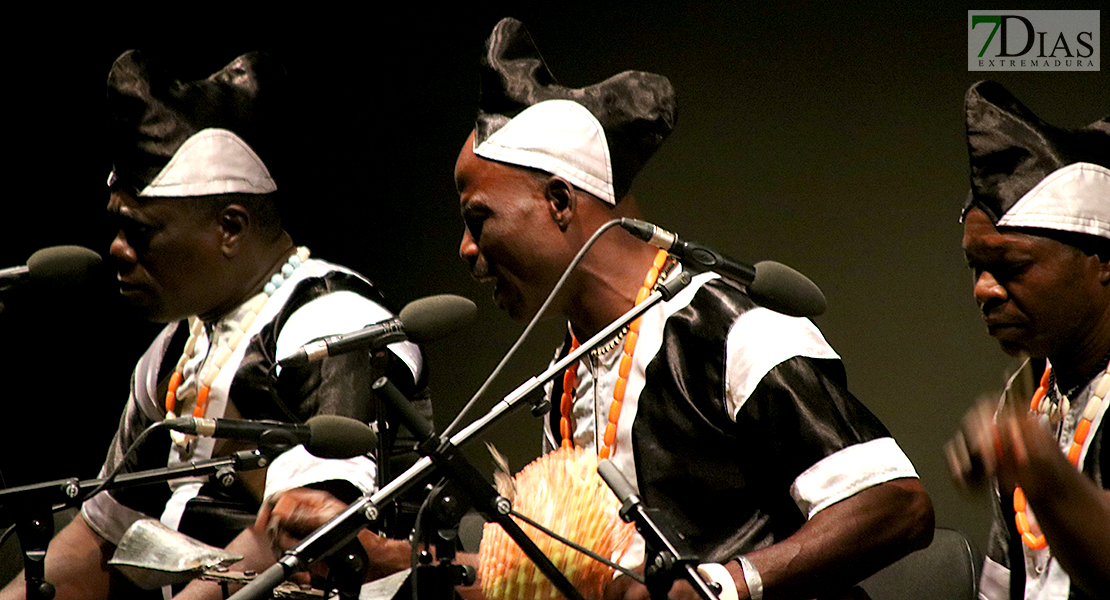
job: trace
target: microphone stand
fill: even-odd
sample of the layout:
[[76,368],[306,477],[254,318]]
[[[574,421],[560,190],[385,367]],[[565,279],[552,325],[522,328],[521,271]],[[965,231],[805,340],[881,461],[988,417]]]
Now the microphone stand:
[[[522,400],[533,396],[547,381],[560,377],[566,368],[592,349],[600,346],[626,325],[660,302],[671,298],[691,282],[690,272],[683,270],[659,285],[658,289],[641,302],[562,359],[557,361],[541,374],[531,378],[492,407],[488,413],[447,439],[437,438],[427,423],[413,425],[411,430],[425,441],[419,450],[428,453],[407,470],[373,494],[360,498],[285,553],[277,562],[232,596],[229,600],[261,600],[285,579],[354,539],[360,530],[377,519],[380,508],[426,477],[437,467],[444,470],[463,485],[475,487],[468,491],[477,508],[487,518],[498,523],[568,599],[579,600],[583,597],[510,517],[511,502],[496,493],[493,487],[462,454],[458,448],[470,438],[519,405]],[[546,413],[546,407],[536,406],[534,414]],[[404,415],[404,405],[410,404],[406,400],[398,410]],[[387,381],[381,387],[393,386]]]
[[[76,478],[67,478],[0,490],[0,523],[15,524],[23,555],[27,599],[50,600],[55,596],[54,586],[45,580],[45,557],[53,532],[53,513],[55,508],[70,507],[80,504],[88,493],[100,487],[107,479],[94,479],[81,481]],[[280,446],[276,448],[262,448],[238,452],[228,457],[189,462],[152,470],[119,475],[106,489],[118,489],[167,481],[183,477],[214,475],[222,485],[231,485],[237,470],[248,470],[266,467],[272,458],[288,447]]]
[[598,473],[622,503],[619,514],[625,522],[635,522],[636,529],[643,536],[647,550],[645,560],[645,580],[652,599],[665,599],[678,574],[683,575],[704,600],[717,600],[720,591],[719,584],[709,584],[696,569],[700,560],[672,524],[668,514],[660,510],[645,507],[635,489],[616,466],[608,460],[601,460],[598,466]]

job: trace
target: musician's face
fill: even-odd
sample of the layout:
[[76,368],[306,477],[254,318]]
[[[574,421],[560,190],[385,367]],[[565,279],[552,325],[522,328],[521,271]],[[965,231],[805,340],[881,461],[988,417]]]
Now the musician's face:
[[222,259],[219,250],[219,228],[210,214],[186,198],[136,198],[124,191],[118,190],[111,193],[108,210],[115,222],[116,233],[110,247],[110,253],[116,264],[120,293],[144,318],[159,322],[168,322],[211,310],[217,301],[220,285],[207,276]]
[[974,273],[973,293],[990,334],[997,339],[1005,351],[1012,354],[1024,353],[1038,357],[1052,357],[1076,348],[1088,336],[1093,324],[1107,317],[1107,287],[1110,280],[1110,264],[1060,241],[1014,229],[998,230],[982,210],[972,209],[965,218],[963,245],[968,264]]
[[549,205],[543,193],[543,179],[532,172],[482,158],[473,153],[473,135],[464,145],[456,163],[455,176],[465,227],[460,244],[459,254],[468,264],[475,280],[494,285],[493,297],[498,306],[508,311],[514,319],[523,320],[533,316],[554,285],[567,261],[558,251],[562,246],[559,227],[553,222]]

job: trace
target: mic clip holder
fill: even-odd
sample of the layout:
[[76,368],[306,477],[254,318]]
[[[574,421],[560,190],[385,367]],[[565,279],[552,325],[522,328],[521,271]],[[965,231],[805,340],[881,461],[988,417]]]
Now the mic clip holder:
[[431,490],[426,503],[427,513],[419,525],[424,543],[434,548],[434,553],[422,549],[417,558],[417,563],[407,580],[392,597],[396,599],[412,598],[412,586],[416,585],[421,598],[458,598],[454,587],[472,585],[476,580],[476,571],[472,566],[453,562],[457,554],[459,523],[472,504],[468,496],[456,483],[449,479],[444,479]]
[[716,600],[721,592],[719,584],[707,582],[697,570],[701,560],[674,525],[671,516],[665,511],[645,506],[633,486],[610,460],[601,460],[598,471],[602,478],[622,503],[618,513],[625,522],[634,523],[645,542],[645,584],[652,599],[666,599],[676,577],[683,576],[705,600]]
[[259,451],[272,457],[278,456],[302,443],[293,432],[282,428],[266,429],[259,437],[257,441]]
[[[436,525],[447,524],[447,529],[455,531],[436,543],[436,553],[440,563],[436,568],[436,576],[429,578],[439,580],[431,586],[444,593],[453,594],[453,586],[459,583],[473,583],[474,575],[471,569],[464,567],[461,572],[450,564],[454,557],[458,522],[471,504],[489,521],[497,523],[564,595],[572,600],[584,600],[580,593],[509,515],[511,505],[465,456],[451,440],[438,437],[428,422],[412,408],[411,404],[389,380],[383,377],[375,382],[373,387],[397,413],[406,426],[420,439],[417,449],[433,463],[446,478],[436,489],[430,501],[438,516]],[[421,597],[436,597],[424,591]],[[453,581],[460,576],[462,581]]]
[[646,550],[645,565],[645,584],[652,598],[665,599],[675,580],[680,576],[688,580],[704,600],[716,600],[721,591],[718,583],[707,583],[697,570],[697,566],[701,563],[700,557],[691,550],[685,540],[672,525],[671,518],[666,512],[659,509],[631,506],[627,500],[620,510],[621,517],[627,522],[635,522],[637,530],[645,539]]

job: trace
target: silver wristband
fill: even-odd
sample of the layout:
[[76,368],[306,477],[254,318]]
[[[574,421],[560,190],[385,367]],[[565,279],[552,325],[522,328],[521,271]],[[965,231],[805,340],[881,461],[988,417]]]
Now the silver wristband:
[[747,585],[749,596],[752,600],[762,600],[763,596],[763,583],[760,575],[758,571],[749,559],[745,556],[739,556],[737,560],[741,567],[746,585]]

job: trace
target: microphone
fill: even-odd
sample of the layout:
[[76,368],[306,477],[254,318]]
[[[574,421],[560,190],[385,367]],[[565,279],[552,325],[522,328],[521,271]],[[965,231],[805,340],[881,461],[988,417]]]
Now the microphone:
[[101,262],[101,256],[90,249],[79,246],[67,245],[44,248],[36,251],[29,257],[26,265],[0,269],[0,289],[6,289],[29,282],[59,285],[78,285],[91,280],[91,270]]
[[629,218],[620,218],[620,226],[636,237],[655,246],[666,250],[686,265],[700,271],[711,270],[747,288],[748,295],[757,303],[765,307],[790,316],[807,317],[820,315],[826,310],[826,300],[820,289],[804,275],[785,265],[772,261],[761,261],[753,266],[735,260],[694,242],[681,239],[678,235],[647,222]]
[[442,338],[470,322],[476,314],[476,305],[468,299],[459,296],[444,294],[419,299],[407,304],[396,318],[370,325],[353,332],[328,336],[306,344],[293,353],[279,360],[278,367],[302,366],[325,358],[364,348],[377,349],[399,341],[410,340],[416,343],[422,343]]
[[818,316],[824,313],[827,307],[825,295],[809,278],[789,266],[773,261],[761,261],[755,264],[756,277],[748,287],[748,293],[752,300],[765,307],[789,316],[802,317]]
[[316,415],[303,424],[297,424],[268,420],[247,420],[187,417],[162,420],[164,426],[174,431],[205,437],[255,441],[262,443],[295,445],[303,444],[308,452],[320,458],[333,459],[351,458],[371,453],[377,446],[377,436],[370,426],[355,419],[336,415]]

